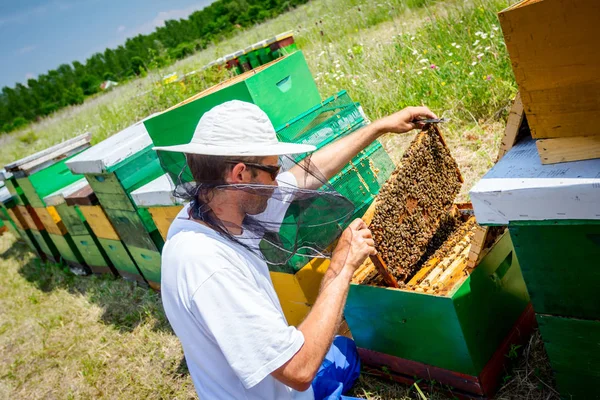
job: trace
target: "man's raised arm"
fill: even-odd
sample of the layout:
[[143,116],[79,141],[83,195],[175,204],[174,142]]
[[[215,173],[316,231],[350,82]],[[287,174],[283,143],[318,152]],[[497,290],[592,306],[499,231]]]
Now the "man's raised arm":
[[[312,167],[319,171],[325,179],[329,180],[336,174],[354,157],[362,150],[385,133],[405,133],[422,125],[413,121],[424,118],[438,118],[426,107],[408,107],[400,111],[380,119],[365,127],[314,152],[311,157]],[[311,175],[307,177],[303,168],[295,165],[290,171],[295,177],[299,187],[309,189],[316,189],[322,186],[323,182]]]

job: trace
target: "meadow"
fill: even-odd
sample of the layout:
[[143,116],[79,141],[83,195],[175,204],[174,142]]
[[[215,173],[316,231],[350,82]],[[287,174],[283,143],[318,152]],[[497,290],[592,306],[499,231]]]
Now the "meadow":
[[[467,200],[469,188],[494,164],[507,113],[517,89],[495,13],[515,2],[511,0],[398,0],[380,1],[354,0],[314,0],[306,5],[252,28],[162,70],[151,71],[148,75],[90,99],[83,104],[63,110],[20,131],[0,136],[0,166],[84,132],[91,132],[96,143],[154,112],[161,111],[226,78],[229,71],[214,69],[198,73],[186,80],[185,85],[160,85],[160,77],[175,71],[180,74],[196,71],[215,58],[277,33],[293,29],[298,45],[303,50],[324,99],[345,88],[355,101],[359,101],[372,120],[410,105],[425,104],[438,114],[452,120],[441,128],[465,178],[460,200]],[[166,321],[158,294],[125,281],[94,277],[75,277],[59,265],[40,265],[27,250],[10,235],[3,235],[0,243],[0,398],[95,398],[194,398],[194,392],[179,343]],[[552,386],[551,374],[539,335],[535,335],[523,350],[511,355],[515,368],[506,372],[498,399],[547,399],[558,398]],[[452,398],[429,390],[393,384],[364,374],[352,394],[367,399]],[[413,135],[385,135],[381,141],[396,162]]]

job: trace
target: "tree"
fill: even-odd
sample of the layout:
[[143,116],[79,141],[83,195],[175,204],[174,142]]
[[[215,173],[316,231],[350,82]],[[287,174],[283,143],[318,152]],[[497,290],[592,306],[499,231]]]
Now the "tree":
[[141,58],[136,56],[136,57],[131,58],[131,68],[133,72],[137,75],[141,75],[147,71],[147,69],[144,62]]

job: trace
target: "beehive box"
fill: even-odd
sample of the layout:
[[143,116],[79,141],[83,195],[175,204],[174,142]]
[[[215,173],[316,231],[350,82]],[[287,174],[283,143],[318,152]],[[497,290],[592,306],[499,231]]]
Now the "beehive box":
[[524,107],[533,137],[538,139],[537,148],[543,164],[595,158],[600,157],[600,77],[598,73],[600,62],[600,53],[597,49],[597,39],[600,35],[600,3],[596,0],[524,0],[499,13],[499,17],[516,80],[519,86]]
[[82,258],[52,206],[48,209],[41,198],[63,186],[78,180],[63,166],[66,159],[88,147],[92,135],[88,133],[66,141],[7,165],[5,169],[13,174],[11,181],[16,194],[21,198],[23,205],[18,206],[20,212],[39,246],[48,259],[54,262],[65,261],[74,273],[84,274],[89,272]]
[[543,165],[537,156],[535,142],[529,137],[518,142],[471,190],[471,197],[478,220],[486,225],[508,224],[547,351],[554,370],[558,388],[563,398],[584,399],[600,397],[600,351],[597,346],[600,327],[600,304],[597,300],[597,288],[600,283],[600,271],[595,266],[600,256],[600,196],[598,192],[600,185],[600,159],[549,165]]
[[[302,53],[296,52],[216,85],[196,95],[152,118],[147,119],[144,123],[155,146],[166,146],[189,143],[200,119],[203,114],[218,105],[231,100],[240,100],[256,104],[266,113],[275,127],[280,126],[321,101],[317,87]],[[176,155],[159,152],[165,170],[176,177],[180,171],[176,167],[184,162],[183,155]]]
[[[62,223],[85,263],[94,274],[110,274],[115,276],[119,276],[112,263],[100,245],[92,230],[88,226],[83,215],[79,209],[79,204],[83,204],[93,206],[97,201],[86,179],[83,177],[78,181],[47,196],[43,199],[46,205],[53,208],[60,218]],[[66,200],[70,198],[78,204],[73,205],[69,205]]]
[[484,397],[491,396],[499,383],[506,354],[512,345],[525,341],[533,327],[533,315],[517,258],[509,234],[500,232],[486,242],[477,234],[480,230],[467,207],[452,206],[452,199],[460,187],[460,176],[452,160],[443,160],[450,155],[437,129],[418,134],[373,206],[363,218],[371,227],[379,253],[378,261],[388,266],[397,288],[390,286],[370,259],[355,273],[350,289],[344,314],[364,363],[377,373],[405,383],[411,383],[417,380],[435,381],[452,387],[455,394]]
[[20,234],[17,230],[17,227],[10,216],[7,208],[5,204],[6,203],[10,204],[15,202],[12,201],[13,197],[8,190],[4,185],[3,181],[0,181],[0,218],[4,227],[4,231],[9,231],[14,234],[18,238],[20,238]]
[[[82,212],[92,211],[86,215],[87,221],[99,238],[115,240],[115,230],[142,274],[138,276],[130,275],[140,282],[147,281],[149,285],[156,289],[160,286],[160,270],[156,265],[155,260],[160,259],[160,251],[164,243],[147,209],[136,208],[130,197],[131,192],[151,181],[164,173],[143,123],[140,121],[87,150],[70,160],[67,164],[73,173],[84,174],[110,222],[109,227],[100,212],[82,208]],[[116,246],[115,242],[108,246]]]

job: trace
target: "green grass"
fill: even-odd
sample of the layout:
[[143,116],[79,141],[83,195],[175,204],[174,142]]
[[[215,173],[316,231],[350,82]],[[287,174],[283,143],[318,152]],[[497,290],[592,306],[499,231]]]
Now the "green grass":
[[[469,188],[493,165],[508,108],[516,88],[495,13],[513,2],[505,0],[394,0],[375,2],[364,0],[313,0],[309,4],[251,29],[180,62],[166,70],[152,72],[147,76],[90,99],[80,106],[68,108],[21,131],[0,136],[0,166],[90,130],[96,143],[154,112],[158,112],[226,78],[229,72],[216,70],[194,76],[184,85],[159,85],[160,77],[174,71],[185,73],[199,68],[217,57],[279,32],[294,29],[299,46],[303,50],[324,98],[344,89],[375,119],[408,105],[426,104],[438,114],[452,119],[443,132],[465,178],[461,199],[465,200]],[[183,357],[180,345],[166,321],[158,295],[126,281],[74,276],[60,266],[38,264],[24,246],[7,233],[0,241],[0,398],[125,398],[193,398],[195,394]],[[557,399],[552,387],[549,367],[540,338],[536,334],[521,356],[515,359],[516,367],[506,375],[499,399]],[[372,399],[422,399],[416,387],[405,387],[363,373],[353,392],[355,396]],[[395,161],[400,158],[412,135],[386,135],[382,142]],[[425,387],[426,381],[418,385],[426,397],[433,399],[451,398]]]

